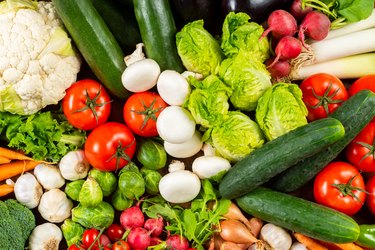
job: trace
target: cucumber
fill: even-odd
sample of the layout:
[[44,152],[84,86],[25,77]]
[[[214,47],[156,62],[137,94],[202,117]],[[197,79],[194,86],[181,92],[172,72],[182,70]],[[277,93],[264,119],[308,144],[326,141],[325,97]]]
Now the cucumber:
[[332,113],[331,117],[339,120],[343,125],[345,129],[345,136],[341,139],[330,146],[326,149],[314,155],[302,160],[279,175],[274,178],[270,181],[270,187],[283,192],[291,192],[296,190],[304,185],[314,178],[327,164],[335,159],[340,153],[371,120],[375,114],[375,94],[368,90],[364,90],[351,97],[346,101]]
[[107,25],[114,36],[125,53],[125,54],[129,54],[133,52],[136,48],[136,44],[141,43],[142,41],[139,29],[133,9],[126,6],[122,4],[106,0],[92,0],[94,6],[101,16]]
[[89,66],[95,75],[104,86],[114,95],[122,99],[126,99],[130,94],[123,86],[121,80],[121,75],[125,68],[124,57],[124,53],[103,19],[93,5],[92,0],[52,0],[57,12],[78,49]]
[[327,118],[318,120],[297,128],[265,144],[260,148],[255,150],[234,165],[223,178],[219,185],[219,192],[224,198],[231,199],[236,198],[248,192],[266,182],[270,179],[288,168],[302,159],[312,155],[336,141],[344,136],[345,131],[342,125],[338,120],[331,118]]
[[259,187],[251,192],[237,199],[236,202],[241,209],[247,213],[263,220],[293,231],[298,232],[316,239],[336,243],[347,243],[356,241],[359,236],[360,230],[359,226],[353,218],[338,211],[310,201],[284,193],[278,192],[268,188],[263,187]]
[[176,41],[175,36],[177,32],[175,23],[168,0],[133,0],[134,9],[141,35],[145,48],[145,52],[147,57],[155,60],[159,65],[162,70],[174,70],[181,73],[184,69],[180,58],[177,52]]

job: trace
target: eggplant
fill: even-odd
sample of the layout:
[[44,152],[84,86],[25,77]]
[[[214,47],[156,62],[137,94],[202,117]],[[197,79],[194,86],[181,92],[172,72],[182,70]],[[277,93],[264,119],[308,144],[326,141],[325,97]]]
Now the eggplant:
[[224,16],[230,12],[243,12],[247,13],[251,17],[251,21],[254,21],[258,23],[262,23],[266,21],[271,12],[277,9],[289,9],[290,5],[292,4],[293,0],[222,0],[221,5],[221,11]]
[[205,29],[209,31],[212,35],[220,34],[223,20],[221,13],[221,9],[220,5],[222,0],[170,0],[170,4],[171,8],[176,24],[177,28],[180,29],[186,24],[192,21],[203,19]]

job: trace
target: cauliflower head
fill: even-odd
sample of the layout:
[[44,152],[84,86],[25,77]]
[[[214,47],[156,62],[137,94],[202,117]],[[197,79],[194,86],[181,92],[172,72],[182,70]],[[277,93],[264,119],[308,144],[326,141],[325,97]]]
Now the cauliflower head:
[[72,83],[76,81],[81,64],[81,59],[78,53],[74,51],[71,41],[63,25],[56,12],[52,2],[29,0],[5,0],[0,3],[0,112],[7,111],[14,114],[27,115],[35,113],[48,105],[57,104],[65,95],[65,91]]

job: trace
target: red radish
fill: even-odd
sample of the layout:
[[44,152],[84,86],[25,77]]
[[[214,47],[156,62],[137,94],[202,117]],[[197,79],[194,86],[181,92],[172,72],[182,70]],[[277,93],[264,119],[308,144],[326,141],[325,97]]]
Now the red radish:
[[144,228],[150,232],[151,236],[156,237],[160,236],[163,231],[164,225],[163,218],[161,217],[157,217],[159,218],[150,218],[146,220],[144,224]]
[[185,250],[189,249],[189,243],[187,239],[181,235],[177,235],[177,234],[175,235],[171,235],[167,238],[166,242],[167,246],[168,247],[175,250]]
[[276,79],[278,81],[285,77],[289,76],[291,70],[291,66],[288,60],[280,60],[273,64],[272,67],[269,67],[275,59],[275,57],[272,57],[265,62],[266,66],[268,66],[267,69],[270,73],[272,78]]
[[300,41],[296,38],[291,36],[286,36],[282,38],[281,38],[278,43],[275,49],[276,58],[273,61],[268,67],[271,68],[280,60],[287,60],[295,58],[300,54],[302,50],[302,46]]
[[131,229],[131,230],[127,238],[127,241],[132,249],[143,250],[147,249],[147,247],[149,247],[151,242],[151,238],[149,234],[146,229],[139,227]]
[[144,223],[144,216],[139,206],[133,206],[129,208],[128,208],[123,211],[122,212],[120,216],[120,222],[121,226],[125,228],[127,230],[139,227],[142,227]]
[[324,14],[317,11],[310,11],[304,18],[300,26],[299,27],[298,37],[304,47],[308,47],[305,43],[305,34],[314,40],[318,41],[322,40],[328,35],[330,28],[331,23],[327,15]]
[[294,0],[291,5],[290,8],[290,13],[298,20],[302,20],[309,12],[313,11],[313,9],[312,7],[304,6],[306,7],[302,8],[302,1],[300,0]]
[[151,237],[150,241],[150,245],[148,246],[154,246],[159,244],[163,242],[160,238],[156,237]]
[[297,31],[297,24],[296,20],[291,14],[284,10],[279,9],[281,10],[276,10],[272,12],[269,16],[267,21],[268,27],[263,33],[260,38],[261,39],[267,36],[270,31],[275,39],[279,39],[285,36],[293,36]]

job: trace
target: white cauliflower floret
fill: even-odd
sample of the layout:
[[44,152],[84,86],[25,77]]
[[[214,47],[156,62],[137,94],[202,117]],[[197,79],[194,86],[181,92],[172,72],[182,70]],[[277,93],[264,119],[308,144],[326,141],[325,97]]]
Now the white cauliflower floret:
[[80,57],[73,50],[71,44],[71,40],[64,29],[63,25],[56,12],[52,2],[24,0],[7,0],[0,3],[0,112],[6,111],[23,115],[32,114],[49,105],[58,103],[65,95],[65,91],[71,84],[77,80],[77,75],[80,69],[81,63]]

